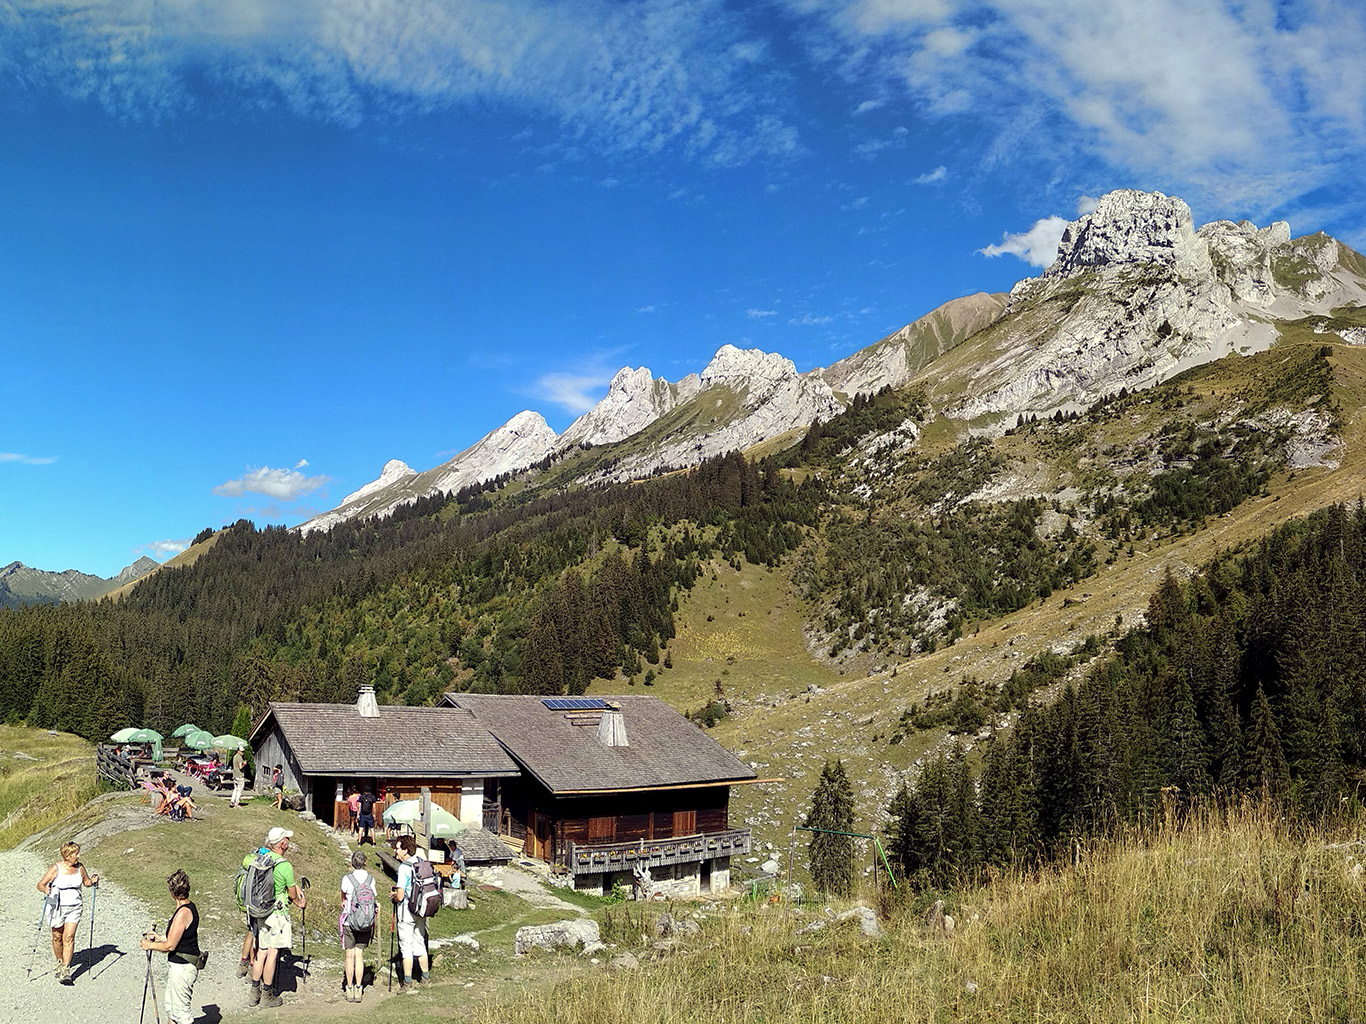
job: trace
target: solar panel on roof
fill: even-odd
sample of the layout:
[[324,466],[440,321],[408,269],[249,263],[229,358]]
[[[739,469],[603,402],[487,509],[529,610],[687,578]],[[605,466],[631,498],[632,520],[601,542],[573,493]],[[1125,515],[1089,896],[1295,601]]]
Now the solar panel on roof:
[[598,698],[589,698],[575,697],[573,698],[543,698],[542,702],[549,710],[601,710],[607,708],[607,702]]

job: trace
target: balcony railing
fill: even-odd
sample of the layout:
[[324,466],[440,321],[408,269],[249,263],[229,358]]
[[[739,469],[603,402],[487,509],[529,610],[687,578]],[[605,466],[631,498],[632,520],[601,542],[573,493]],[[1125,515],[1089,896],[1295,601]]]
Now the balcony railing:
[[571,874],[594,874],[608,872],[630,871],[637,863],[644,863],[651,868],[669,865],[695,863],[715,858],[745,855],[751,851],[752,834],[748,828],[670,838],[622,843],[569,843],[565,859],[565,866]]

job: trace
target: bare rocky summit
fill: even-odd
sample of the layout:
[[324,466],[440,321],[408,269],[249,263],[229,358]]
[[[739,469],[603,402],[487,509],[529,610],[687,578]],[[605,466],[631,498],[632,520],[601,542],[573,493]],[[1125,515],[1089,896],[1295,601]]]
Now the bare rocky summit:
[[[1278,324],[1316,315],[1329,321],[1334,307],[1366,304],[1366,259],[1323,234],[1293,239],[1285,221],[1261,229],[1248,222],[1218,221],[1196,228],[1186,202],[1161,194],[1119,189],[1101,198],[1095,210],[1067,226],[1054,261],[1041,275],[1019,282],[1008,295],[980,293],[951,300],[894,333],[830,366],[799,374],[793,361],[774,353],[723,346],[703,371],[671,384],[644,367],[620,369],[603,399],[558,436],[536,412],[521,413],[442,466],[419,474],[392,459],[378,479],[349,494],[340,507],[305,523],[302,530],[323,529],[348,518],[386,514],[408,501],[525,470],[549,456],[569,460],[578,448],[615,448],[580,477],[586,483],[639,479],[662,469],[684,468],[732,450],[747,450],[836,416],[851,396],[920,383],[936,413],[990,430],[1021,416],[1079,408],[1117,391],[1146,388],[1190,367],[1232,354],[1248,354],[1268,348],[1279,336]],[[1314,323],[1313,327],[1358,345],[1359,326]],[[887,442],[914,445],[917,431],[912,428]]]

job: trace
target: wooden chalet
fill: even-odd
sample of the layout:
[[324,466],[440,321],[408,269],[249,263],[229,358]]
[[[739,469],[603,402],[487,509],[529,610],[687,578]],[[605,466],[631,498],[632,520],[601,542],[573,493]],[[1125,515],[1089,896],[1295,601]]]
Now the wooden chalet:
[[729,814],[730,787],[758,781],[753,771],[689,720],[652,696],[624,695],[602,699],[488,695],[448,693],[442,700],[447,708],[468,713],[495,737],[522,770],[517,776],[488,781],[484,793],[484,827],[526,854],[562,868],[575,888],[606,893],[617,881],[629,889],[636,865],[647,865],[654,889],[686,895],[729,888],[731,858],[751,852],[751,831],[732,827]]
[[282,764],[285,788],[303,793],[305,809],[332,826],[343,820],[342,802],[351,785],[361,785],[381,798],[374,809],[377,824],[383,808],[398,800],[417,798],[423,786],[429,788],[432,801],[476,829],[484,819],[483,801],[487,786],[520,778],[522,770],[473,714],[449,708],[378,706],[372,687],[364,686],[355,705],[272,702],[249,737],[255,755],[257,792],[269,792],[271,766]]

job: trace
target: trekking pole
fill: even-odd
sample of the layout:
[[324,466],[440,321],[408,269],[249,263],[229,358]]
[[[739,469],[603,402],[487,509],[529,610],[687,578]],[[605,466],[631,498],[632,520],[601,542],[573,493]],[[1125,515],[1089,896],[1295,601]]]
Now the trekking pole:
[[40,935],[41,937],[42,926],[44,918],[47,914],[48,904],[50,897],[45,897],[40,907],[40,913],[37,924],[37,928],[34,934],[33,944],[26,974],[26,981],[31,980],[31,973],[36,955],[36,951]]
[[95,919],[96,898],[98,890],[98,881],[91,885],[91,912],[90,929],[87,953],[87,961],[88,965],[87,970],[93,972],[94,965],[93,956],[93,938]]
[[160,1024],[159,1006],[156,993],[155,985],[152,979],[152,950],[147,950],[147,970],[145,979],[142,1006],[140,1014],[139,1024],[142,1024],[145,1013],[145,1008],[148,989],[150,988],[154,1009],[156,1024]]
[[[303,945],[304,959],[303,974],[307,979],[309,972],[310,962],[307,951],[307,927],[306,923],[307,909],[306,898],[305,903],[301,911],[301,927],[303,931]],[[310,880],[305,876],[300,879],[300,885],[303,892],[306,893],[310,887]]]
[[396,913],[391,913],[391,948],[389,960],[389,969],[388,990],[392,993],[392,987],[394,964],[394,944],[396,929]]

